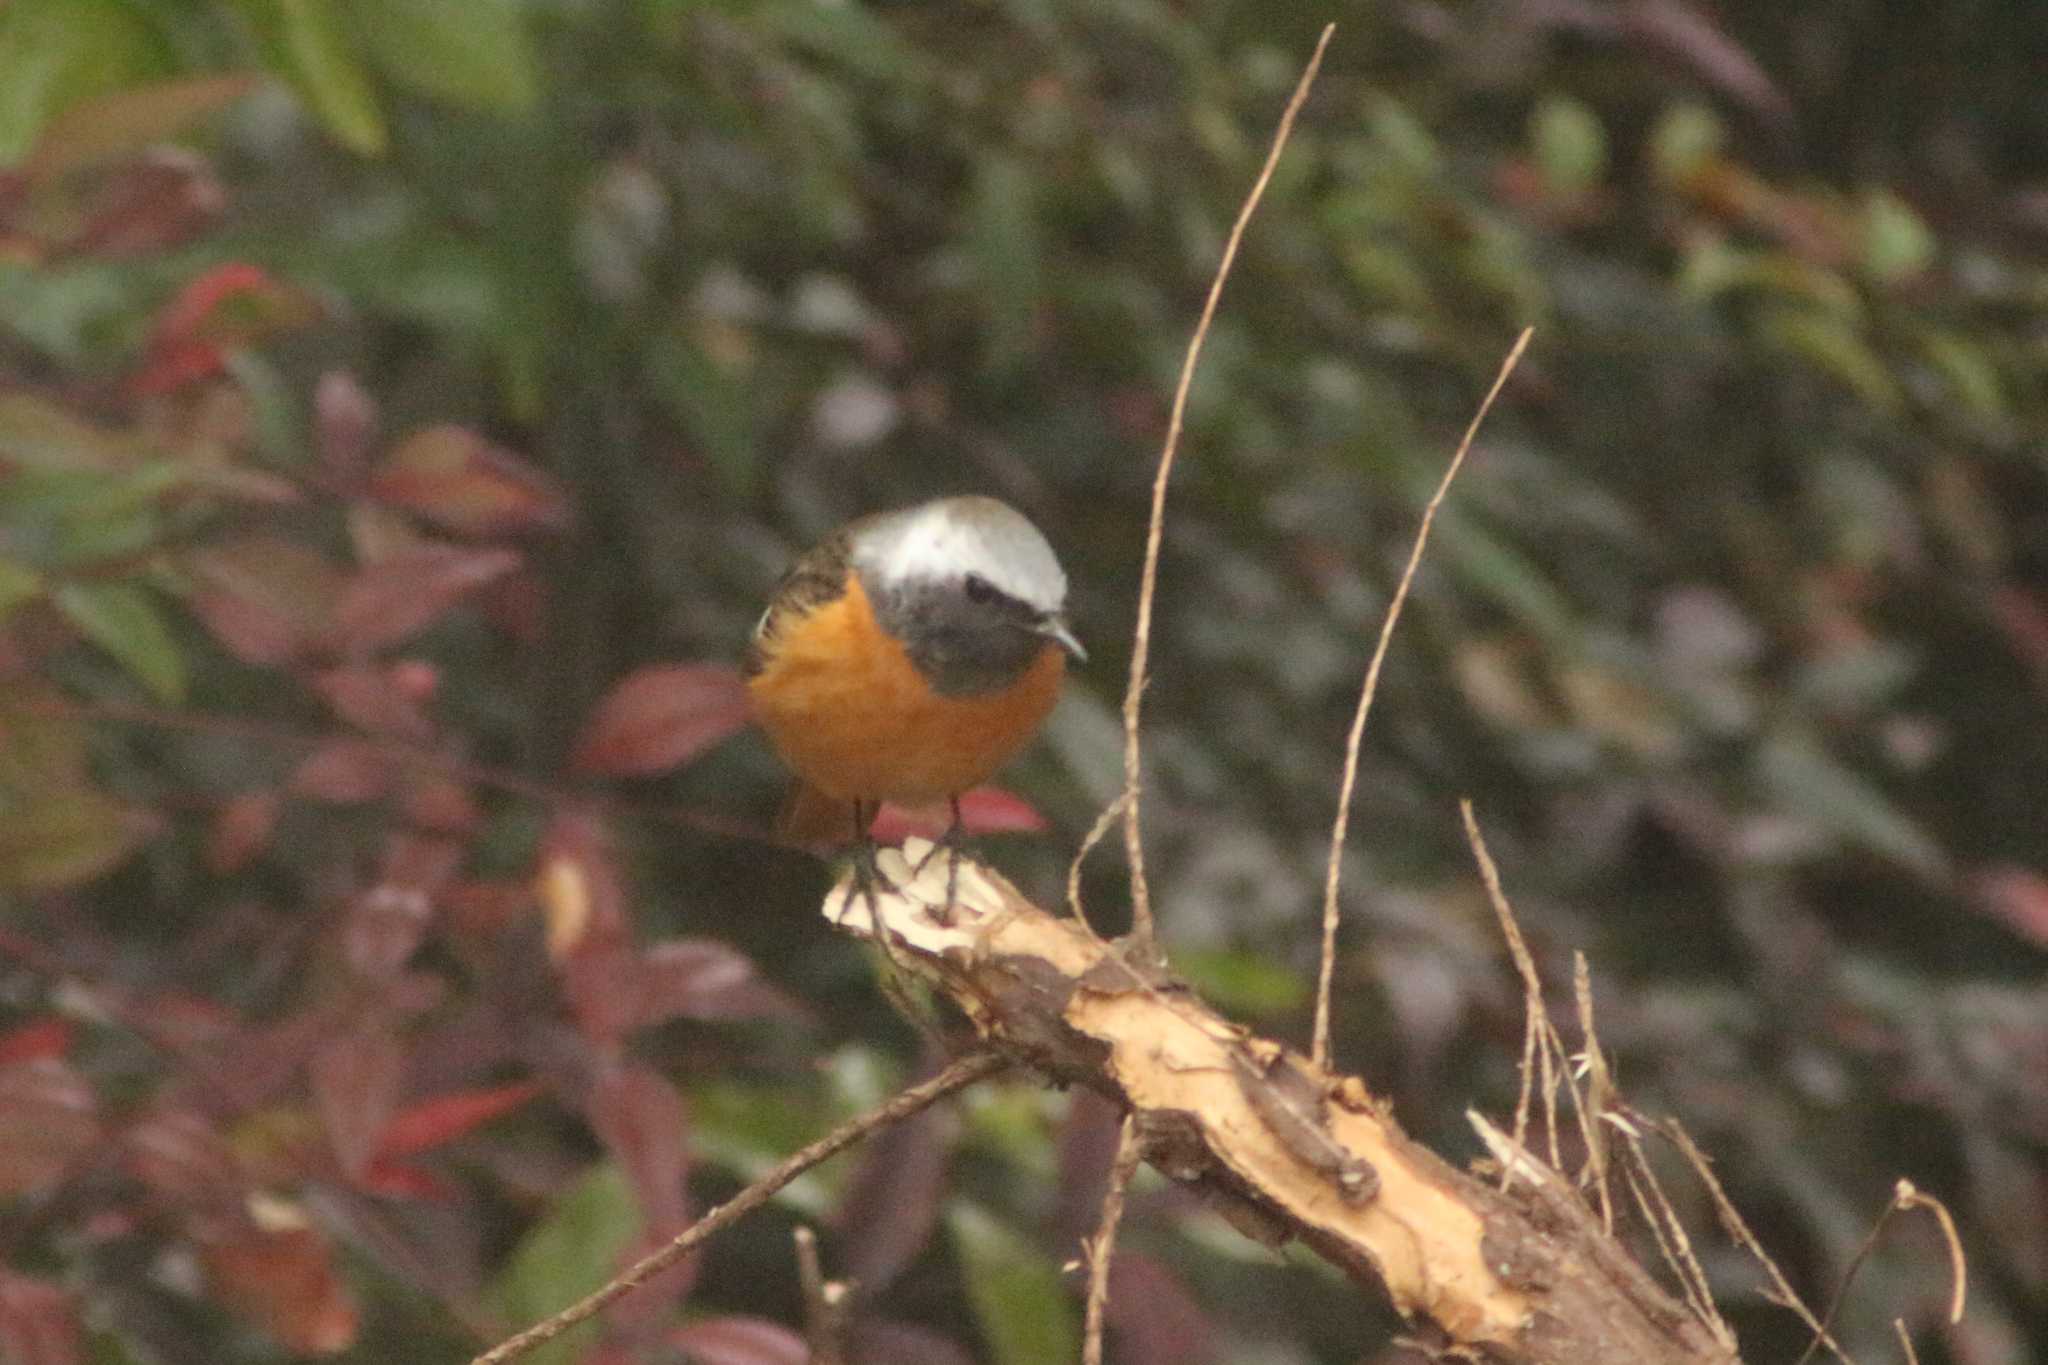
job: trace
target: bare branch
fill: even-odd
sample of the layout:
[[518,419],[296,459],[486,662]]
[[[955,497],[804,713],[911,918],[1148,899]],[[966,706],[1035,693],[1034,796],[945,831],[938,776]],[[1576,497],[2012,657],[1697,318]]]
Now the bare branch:
[[806,1224],[794,1228],[793,1236],[806,1315],[806,1334],[810,1350],[809,1365],[846,1365],[845,1332],[849,1287],[843,1282],[828,1280],[823,1273],[815,1232]]
[[1109,1273],[1126,1194],[1143,1152],[1134,1115],[1127,1113],[1121,1125],[1119,1141],[1103,1200],[1097,1233],[1085,1244],[1089,1274],[1082,1365],[1102,1365],[1104,1317],[1109,1291]]
[[1318,1065],[1329,1065],[1330,1004],[1339,913],[1339,888],[1343,853],[1357,776],[1362,738],[1392,634],[1422,558],[1433,522],[1480,428],[1526,348],[1534,328],[1525,328],[1511,347],[1492,384],[1479,405],[1422,516],[1410,553],[1388,608],[1367,670],[1348,738],[1325,880],[1320,964],[1311,1055]]
[[[1503,886],[1500,874],[1477,824],[1473,802],[1469,798],[1459,801],[1461,818],[1490,903],[1495,912],[1525,992],[1525,1028],[1520,1087],[1512,1136],[1516,1146],[1525,1146],[1535,1074],[1540,1064],[1552,1166],[1559,1162],[1555,1106],[1556,1079],[1554,1061],[1564,1050],[1547,1013],[1540,976]],[[1512,1181],[1512,1172],[1504,1166],[1501,1178],[1504,1191]]]
[[1004,1069],[1010,1063],[993,1052],[981,1051],[963,1056],[935,1076],[909,1088],[795,1152],[738,1193],[589,1296],[476,1356],[470,1365],[501,1365],[548,1341],[589,1318],[678,1261],[716,1233],[763,1206],[794,1179],[876,1131],[915,1114],[940,1099]]
[[1841,1354],[1828,1337],[1828,1332],[1856,1276],[1878,1244],[1894,1214],[1915,1208],[1928,1208],[1934,1213],[1943,1232],[1951,1259],[1953,1288],[1950,1305],[1950,1322],[1961,1321],[1965,1299],[1967,1270],[1966,1261],[1952,1217],[1941,1201],[1918,1191],[1910,1181],[1901,1178],[1896,1182],[1892,1198],[1877,1218],[1843,1273],[1841,1280],[1814,1330],[1814,1337],[1794,1365],[1805,1365],[1824,1342]]
[[[1504,1194],[1454,1168],[1406,1136],[1362,1079],[1331,1073],[1277,1042],[1254,1037],[1165,976],[1132,939],[1107,944],[1063,914],[1047,914],[984,865],[963,860],[954,877],[936,865],[917,870],[926,845],[916,840],[878,855],[887,890],[871,902],[836,888],[826,896],[826,917],[848,933],[888,935],[896,960],[959,1009],[988,1042],[1061,1085],[1087,1085],[1127,1111],[1145,1160],[1215,1203],[1241,1231],[1273,1247],[1298,1237],[1359,1283],[1386,1293],[1399,1313],[1430,1319],[1452,1347],[1509,1365],[1733,1365],[1734,1352],[1632,1260],[1563,1178],[1500,1135],[1496,1153],[1517,1170],[1516,1188]],[[1104,1239],[1090,1237],[1091,1254],[1107,1258]]]
[[[1143,853],[1140,812],[1141,783],[1140,712],[1147,680],[1153,611],[1162,538],[1166,492],[1184,424],[1188,398],[1199,357],[1219,305],[1221,294],[1249,223],[1265,191],[1317,73],[1335,26],[1329,23],[1324,29],[1282,116],[1265,161],[1243,204],[1227,240],[1187,349],[1172,402],[1166,434],[1154,481],[1127,689],[1123,705],[1124,759],[1123,823],[1133,906],[1133,933],[1147,946],[1154,941],[1154,925]],[[1093,838],[1082,843],[1076,864],[1092,850]]]

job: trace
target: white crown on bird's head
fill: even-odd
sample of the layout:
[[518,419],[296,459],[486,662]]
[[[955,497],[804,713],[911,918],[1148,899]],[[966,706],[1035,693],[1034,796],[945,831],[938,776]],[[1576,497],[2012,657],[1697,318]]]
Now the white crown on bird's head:
[[921,581],[948,582],[978,577],[998,591],[1048,616],[1057,616],[1065,605],[1067,578],[1046,538],[1028,519],[1001,501],[984,496],[964,496],[936,500],[880,516],[861,527],[850,548],[855,566],[885,590]]

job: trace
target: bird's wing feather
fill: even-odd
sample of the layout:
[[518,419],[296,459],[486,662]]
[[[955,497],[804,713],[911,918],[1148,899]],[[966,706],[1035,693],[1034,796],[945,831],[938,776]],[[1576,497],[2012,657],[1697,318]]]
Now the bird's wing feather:
[[751,677],[761,672],[773,650],[775,639],[785,627],[844,594],[847,585],[853,524],[834,533],[798,558],[779,582],[753,632],[741,660],[744,676]]

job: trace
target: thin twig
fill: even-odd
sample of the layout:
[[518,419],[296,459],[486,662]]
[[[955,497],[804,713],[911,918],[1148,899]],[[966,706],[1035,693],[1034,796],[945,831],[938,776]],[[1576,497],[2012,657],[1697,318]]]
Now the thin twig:
[[1088,855],[1098,846],[1117,822],[1131,798],[1131,794],[1127,789],[1103,809],[1082,841],[1076,854],[1070,864],[1067,877],[1067,905],[1073,918],[1093,937],[1100,939],[1086,916],[1081,900],[1080,885],[1083,864]]
[[1339,888],[1343,854],[1357,778],[1363,734],[1396,623],[1420,563],[1435,518],[1465,460],[1478,431],[1520,359],[1534,330],[1525,327],[1511,348],[1467,428],[1432,497],[1426,505],[1406,563],[1385,616],[1367,671],[1349,733],[1325,880],[1320,964],[1315,1013],[1312,1058],[1318,1067],[1329,1067],[1330,1005],[1339,914]]
[[717,1232],[763,1206],[789,1182],[877,1130],[905,1119],[944,1097],[1004,1069],[1010,1063],[994,1052],[975,1052],[962,1057],[935,1076],[909,1088],[790,1155],[758,1179],[592,1294],[475,1357],[470,1365],[502,1365],[589,1318],[678,1261]]
[[1609,1151],[1603,1120],[1617,1093],[1597,1036],[1591,992],[1589,964],[1583,952],[1574,952],[1574,991],[1582,1041],[1582,1057],[1587,1079],[1586,1099],[1580,1114],[1581,1133],[1587,1149],[1586,1169],[1591,1175],[1600,1200],[1604,1230],[1611,1235],[1614,1224],[1613,1201],[1608,1183]]
[[[1610,1110],[1602,1117],[1622,1133],[1634,1164],[1623,1163],[1624,1172],[1666,1259],[1684,1288],[1685,1296],[1699,1321],[1732,1350],[1736,1343],[1735,1335],[1714,1304],[1711,1285],[1704,1269],[1693,1250],[1690,1237],[1650,1163],[1641,1137],[1647,1126],[1635,1113]],[[1648,1205],[1643,1190],[1644,1185],[1655,1198],[1655,1213]]]
[[1900,1179],[1895,1190],[1895,1197],[1901,1209],[1927,1208],[1932,1211],[1943,1234],[1951,1261],[1952,1291],[1948,1321],[1953,1325],[1960,1324],[1965,1311],[1967,1290],[1967,1260],[1953,1217],[1942,1201],[1917,1190],[1908,1180]]
[[1950,1322],[1961,1321],[1966,1289],[1966,1263],[1952,1218],[1940,1200],[1923,1194],[1909,1181],[1902,1178],[1896,1182],[1892,1197],[1875,1221],[1844,1271],[1839,1283],[1814,1331],[1814,1336],[1794,1365],[1805,1365],[1826,1338],[1856,1276],[1876,1247],[1894,1214],[1915,1208],[1927,1208],[1934,1212],[1945,1236],[1951,1259],[1953,1285],[1950,1306]]
[[[1555,1108],[1555,1077],[1552,1065],[1553,1049],[1561,1050],[1547,1012],[1540,975],[1511,905],[1505,894],[1500,874],[1477,824],[1473,802],[1468,798],[1460,800],[1459,807],[1467,839],[1477,864],[1488,899],[1495,912],[1525,993],[1525,1027],[1520,1086],[1513,1136],[1517,1146],[1525,1146],[1536,1072],[1540,1063],[1552,1165],[1557,1167],[1559,1158]],[[1511,1185],[1513,1172],[1504,1164],[1501,1177],[1503,1191]]]
[[1109,1274],[1119,1224],[1123,1214],[1126,1194],[1142,1155],[1134,1115],[1126,1113],[1121,1126],[1118,1145],[1102,1203],[1098,1229],[1086,1245],[1089,1276],[1082,1361],[1084,1365],[1102,1365],[1104,1321],[1109,1291]]
[[1778,1265],[1766,1252],[1713,1172],[1708,1159],[1681,1124],[1667,1117],[1651,1125],[1670,1141],[1690,1164],[1706,1189],[1725,1231],[1755,1259],[1768,1278],[1776,1301],[1796,1314],[1815,1334],[1818,1341],[1848,1365],[1853,1364],[1796,1292]]
[[814,1230],[807,1225],[797,1225],[793,1237],[805,1307],[806,1331],[810,1352],[808,1365],[845,1365],[845,1324],[848,1290],[846,1283],[828,1280],[824,1275]]
[[1197,362],[1218,307],[1222,291],[1249,222],[1266,189],[1319,68],[1335,26],[1325,25],[1312,55],[1284,111],[1262,168],[1244,201],[1226,242],[1185,356],[1170,409],[1167,431],[1154,480],[1127,690],[1122,709],[1124,728],[1124,830],[1132,897],[1134,938],[1148,949],[1154,942],[1154,923],[1144,862],[1140,821],[1141,759],[1139,738],[1141,703],[1146,684],[1167,487],[1184,425],[1187,404]]
[[461,758],[415,741],[345,729],[311,729],[261,718],[196,711],[181,711],[115,700],[66,698],[29,701],[23,708],[43,716],[122,724],[247,741],[276,748],[313,750],[341,738],[369,745],[395,764],[425,768],[480,787],[501,791],[548,807],[575,803],[622,816],[640,818],[752,843],[775,845],[780,842],[739,821],[709,812],[677,806],[658,806],[628,801],[598,790],[563,788],[522,773]]

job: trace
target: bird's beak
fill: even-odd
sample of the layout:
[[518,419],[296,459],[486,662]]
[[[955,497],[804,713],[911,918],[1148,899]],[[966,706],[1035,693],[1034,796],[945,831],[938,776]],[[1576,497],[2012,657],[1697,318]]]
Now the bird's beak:
[[1040,633],[1058,644],[1077,662],[1086,662],[1087,652],[1072,632],[1064,618],[1055,614],[1042,618],[1037,628]]

